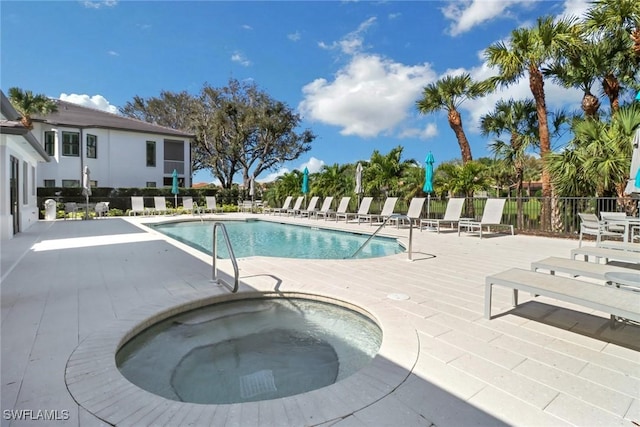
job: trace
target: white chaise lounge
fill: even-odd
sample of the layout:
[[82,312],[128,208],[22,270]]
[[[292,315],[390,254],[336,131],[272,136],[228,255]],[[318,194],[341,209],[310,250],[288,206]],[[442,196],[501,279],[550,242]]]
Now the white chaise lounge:
[[575,279],[514,268],[486,277],[485,285],[485,302],[484,317],[491,320],[492,287],[497,285],[513,289],[512,302],[515,308],[518,303],[518,291],[528,292],[534,295],[539,295],[594,309],[615,316],[640,322],[640,293],[621,289],[613,286],[606,286]]
[[421,232],[424,227],[434,227],[438,234],[440,231],[440,224],[448,224],[455,232],[455,228],[460,220],[465,200],[464,198],[450,198],[447,204],[444,215],[442,219],[421,219],[419,224]]
[[464,228],[466,232],[471,233],[478,232],[481,239],[483,232],[483,227],[486,227],[489,232],[491,227],[509,227],[512,235],[514,235],[514,229],[513,225],[507,224],[502,224],[501,221],[506,199],[487,199],[484,209],[482,217],[480,221],[460,221],[458,224],[458,236],[460,236],[461,230]]

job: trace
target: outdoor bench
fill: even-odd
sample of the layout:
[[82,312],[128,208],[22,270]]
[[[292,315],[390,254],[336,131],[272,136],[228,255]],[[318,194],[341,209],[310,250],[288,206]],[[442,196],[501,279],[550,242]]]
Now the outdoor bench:
[[640,270],[613,265],[586,262],[572,259],[557,257],[550,257],[531,263],[531,271],[548,270],[552,275],[556,272],[566,273],[572,276],[580,276],[587,277],[599,280],[606,280],[605,273],[616,272],[636,272],[640,275]]
[[492,286],[498,285],[513,289],[513,306],[516,307],[518,303],[518,290],[535,294],[582,306],[623,318],[640,322],[640,292],[624,290],[613,286],[608,286],[591,283],[571,278],[563,277],[521,269],[515,268],[492,275],[487,276],[485,284],[485,304],[484,317],[491,320],[491,310]]
[[640,253],[637,252],[599,247],[581,247],[571,250],[571,258],[574,259],[578,256],[583,254],[585,261],[587,261],[589,256],[593,256],[598,263],[601,258],[606,262],[610,259],[620,261],[640,264]]

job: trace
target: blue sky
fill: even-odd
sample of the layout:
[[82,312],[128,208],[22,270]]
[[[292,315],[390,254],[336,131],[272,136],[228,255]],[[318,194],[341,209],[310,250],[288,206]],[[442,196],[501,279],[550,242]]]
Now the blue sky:
[[[496,73],[484,64],[483,50],[496,41],[505,40],[514,28],[531,25],[539,15],[582,15],[588,5],[586,0],[537,1],[533,0],[381,1],[291,1],[285,2],[217,1],[9,1],[0,1],[0,87],[5,93],[14,86],[49,96],[115,112],[135,96],[154,97],[164,90],[197,94],[205,82],[220,88],[232,77],[241,80],[250,79],[274,98],[284,102],[301,114],[304,128],[310,128],[317,136],[311,151],[270,174],[263,173],[258,180],[271,180],[278,174],[307,166],[312,173],[327,165],[367,160],[375,148],[384,153],[398,145],[404,146],[403,158],[422,161],[430,150],[438,163],[461,157],[458,144],[444,114],[420,115],[415,106],[424,86],[448,74],[466,72],[480,80]],[[527,80],[507,90],[462,104],[461,111],[474,158],[489,156],[488,139],[480,136],[477,128],[480,116],[492,110],[497,99],[530,97]],[[548,107],[578,108],[581,97],[579,91],[560,89],[549,82],[546,86]],[[208,173],[196,173],[194,182],[214,181]]]

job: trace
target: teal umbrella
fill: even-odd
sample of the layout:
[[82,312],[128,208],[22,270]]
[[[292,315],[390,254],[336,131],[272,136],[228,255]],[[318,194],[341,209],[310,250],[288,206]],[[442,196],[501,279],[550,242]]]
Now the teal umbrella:
[[427,195],[427,218],[431,217],[430,216],[430,197],[432,192],[434,192],[433,185],[433,177],[434,173],[433,169],[433,165],[435,161],[433,154],[429,152],[425,159],[425,181],[423,186],[423,190]]
[[178,209],[177,208],[177,196],[179,192],[178,183],[178,174],[176,169],[174,169],[172,175],[172,186],[171,193],[174,194],[174,208]]
[[425,159],[426,168],[425,169],[425,182],[422,190],[426,193],[430,193],[434,192],[433,185],[433,173],[434,175],[433,166],[435,159],[430,151]]
[[301,191],[304,195],[305,194],[309,193],[309,181],[308,183],[309,177],[309,172],[307,167],[306,166],[303,172],[303,178]]

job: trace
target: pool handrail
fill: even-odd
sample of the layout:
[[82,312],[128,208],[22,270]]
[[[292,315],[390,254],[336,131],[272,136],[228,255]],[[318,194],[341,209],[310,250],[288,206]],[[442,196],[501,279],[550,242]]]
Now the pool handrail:
[[389,219],[394,218],[399,220],[402,219],[407,219],[409,222],[409,232],[408,255],[408,260],[412,262],[412,242],[413,226],[411,218],[404,214],[392,214],[384,219],[384,220],[380,225],[358,249],[349,257],[344,258],[346,259],[351,258],[355,258],[362,250],[376,235],[381,229],[385,226]]
[[[239,283],[239,270],[237,262],[225,225],[220,222],[214,222],[213,227],[213,243],[212,266],[212,280],[219,284],[223,284],[230,289],[232,293],[236,293],[238,291]],[[217,258],[217,230],[218,226],[222,229],[224,238],[234,270],[234,283],[233,287],[223,279],[217,276],[216,260]]]

